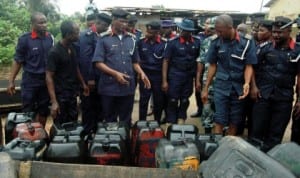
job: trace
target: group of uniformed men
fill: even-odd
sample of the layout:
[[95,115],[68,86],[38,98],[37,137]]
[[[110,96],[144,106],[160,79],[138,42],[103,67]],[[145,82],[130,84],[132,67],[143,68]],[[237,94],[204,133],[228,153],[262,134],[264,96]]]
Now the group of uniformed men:
[[[135,28],[137,18],[121,8],[112,9],[112,16],[102,13],[94,14],[95,20],[88,28],[80,32],[77,24],[71,21],[64,21],[61,25],[62,40],[55,44],[52,35],[47,32],[47,21],[45,15],[41,13],[33,13],[31,19],[32,31],[24,34],[20,37],[17,46],[8,88],[8,93],[12,95],[15,91],[14,81],[19,70],[23,67],[21,90],[24,112],[33,111],[38,112],[37,119],[45,125],[46,118],[49,113],[49,99],[51,104],[51,114],[55,122],[62,123],[77,120],[77,97],[79,93],[81,102],[82,120],[86,134],[94,131],[97,122],[102,121],[111,122],[119,120],[131,125],[135,91],[137,84],[139,84],[140,97],[139,104],[139,120],[146,120],[149,98],[153,96],[153,107],[154,119],[160,123],[164,114],[167,125],[177,123],[182,125],[187,118],[187,110],[189,106],[189,98],[192,94],[194,86],[201,95],[203,106],[201,119],[204,127],[214,127],[213,133],[223,133],[225,128],[228,135],[237,135],[246,120],[246,109],[252,113],[252,117],[248,117],[249,137],[264,141],[267,150],[280,143],[292,112],[295,79],[300,73],[300,48],[290,36],[291,30],[291,20],[284,17],[278,17],[274,21],[264,20],[259,23],[258,32],[251,35],[238,33],[234,27],[232,18],[228,14],[206,19],[204,32],[197,36],[194,21],[186,18],[176,24],[171,20],[152,21],[147,24],[145,35]],[[300,98],[298,98],[294,107],[294,117],[296,122],[300,113]],[[294,132],[293,140],[300,143],[299,132]],[[298,76],[296,94],[300,93],[300,80]],[[173,34],[174,27],[178,28],[178,34]],[[299,123],[293,127],[295,131],[299,129]],[[247,103],[251,103],[249,108]]]

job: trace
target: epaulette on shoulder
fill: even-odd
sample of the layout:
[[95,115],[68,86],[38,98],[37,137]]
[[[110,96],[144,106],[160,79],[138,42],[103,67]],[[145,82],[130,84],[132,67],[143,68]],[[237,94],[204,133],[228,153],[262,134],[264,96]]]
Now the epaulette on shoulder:
[[162,37],[160,38],[163,42],[167,42],[168,40],[166,38]]
[[199,36],[193,35],[191,36],[196,39],[201,40]]
[[27,32],[23,33],[20,37],[24,37],[32,35],[31,34],[31,32]]
[[245,34],[244,37],[249,40],[253,39],[252,38],[252,36],[248,34]]
[[176,36],[171,38],[170,37],[169,41],[173,41],[174,40],[179,39],[179,36]]
[[107,31],[100,33],[101,38],[102,37],[107,36],[112,34],[112,32],[110,31]]
[[87,29],[89,30],[86,30],[85,34],[88,36],[92,35],[94,33],[91,29]]
[[270,41],[266,41],[264,42],[260,44],[259,43],[259,48],[261,48],[267,45],[273,43]]
[[212,41],[217,39],[218,37],[218,35],[214,34],[216,35],[213,35],[210,37]]
[[145,39],[146,37],[145,36],[141,36],[140,39],[141,40]]
[[131,36],[132,37],[136,38],[136,35],[132,33],[128,32],[127,31],[127,35]]

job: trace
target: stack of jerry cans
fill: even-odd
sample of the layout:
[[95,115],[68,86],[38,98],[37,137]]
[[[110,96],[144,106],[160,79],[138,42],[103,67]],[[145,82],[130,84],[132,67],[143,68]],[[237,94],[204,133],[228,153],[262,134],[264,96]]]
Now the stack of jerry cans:
[[162,129],[160,127],[157,121],[137,121],[134,126],[132,130],[131,152],[131,157],[133,158],[133,162],[132,160],[134,166],[145,167],[150,167],[154,168],[156,166],[155,163],[155,150],[158,144],[160,139],[164,138],[164,133]]
[[125,143],[121,136],[118,134],[96,134],[93,140],[90,145],[89,152],[89,163],[93,164],[106,165],[123,165],[125,161],[126,154]]
[[[124,154],[121,156],[123,162],[117,164],[120,165],[129,165],[130,163],[129,154],[130,156],[130,138],[129,129],[126,123],[122,122],[101,122],[97,124],[97,129],[95,137],[99,138],[100,137],[96,135],[119,135],[121,138],[120,142],[124,142],[122,143],[120,143],[121,149],[124,149],[120,151]],[[96,140],[93,141],[96,143],[105,145],[107,143],[101,143]],[[112,139],[117,137],[112,137],[108,136],[107,139]],[[111,161],[115,163],[113,164],[116,164],[114,160]],[[92,150],[90,148],[90,155]],[[110,162],[108,159],[106,162]],[[122,146],[121,145],[125,145],[124,147]]]
[[281,164],[293,173],[296,177],[300,177],[300,146],[297,144],[293,142],[291,142],[282,144],[276,146],[267,153],[270,156]]
[[193,141],[189,139],[172,141],[165,139],[161,139],[156,149],[155,156],[156,163],[156,167],[161,168],[178,168],[184,170],[192,170],[197,171],[199,167],[200,160],[200,156],[197,148]]
[[23,140],[19,138],[16,138],[14,139],[4,146],[3,151],[8,153],[11,157],[12,159],[24,161],[31,160],[41,160],[45,151],[47,147],[45,140],[33,140],[35,141],[27,140]]
[[70,123],[58,124],[56,123],[52,125],[52,127],[50,131],[50,143],[46,152],[45,155],[44,159],[47,161],[53,162],[68,163],[84,163],[86,158],[86,156],[87,146],[82,137],[83,132],[83,128],[80,123],[76,122],[68,122]]
[[13,133],[15,128],[17,124],[29,122],[32,122],[34,120],[35,114],[32,112],[25,113],[21,113],[11,112],[10,114],[9,112],[7,119],[5,127],[5,142],[7,143],[11,141],[14,138]]
[[222,138],[220,142],[219,147],[210,157],[208,160],[201,163],[200,171],[200,175],[205,178],[217,177],[248,177],[263,178],[267,177],[278,178],[296,178],[292,173],[279,163],[250,144],[241,138],[231,136],[227,136]]

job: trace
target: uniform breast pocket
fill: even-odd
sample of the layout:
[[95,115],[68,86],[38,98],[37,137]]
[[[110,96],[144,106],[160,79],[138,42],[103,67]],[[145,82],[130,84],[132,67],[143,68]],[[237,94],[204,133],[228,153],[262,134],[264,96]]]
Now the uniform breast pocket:
[[29,56],[30,63],[32,66],[37,67],[39,65],[40,61],[40,51],[37,49],[32,49],[32,51],[30,53],[30,58]]

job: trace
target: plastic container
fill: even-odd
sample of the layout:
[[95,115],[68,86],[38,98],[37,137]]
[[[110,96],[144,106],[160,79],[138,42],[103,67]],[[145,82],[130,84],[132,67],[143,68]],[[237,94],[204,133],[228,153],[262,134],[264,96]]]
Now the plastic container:
[[300,146],[293,142],[289,142],[291,143],[286,143],[278,145],[269,151],[267,154],[277,161],[293,173],[296,177],[300,177]]
[[212,154],[208,160],[201,163],[200,174],[205,178],[222,178],[242,177],[249,178],[247,177],[260,178],[293,178],[295,177],[292,173],[279,163],[250,144],[239,137],[228,136],[223,138],[220,142],[219,148]]
[[156,167],[161,168],[178,168],[184,170],[198,170],[200,161],[200,156],[198,150],[196,146],[192,141],[193,140],[175,141],[170,141],[166,139],[161,139],[156,149],[155,156],[156,163]]

